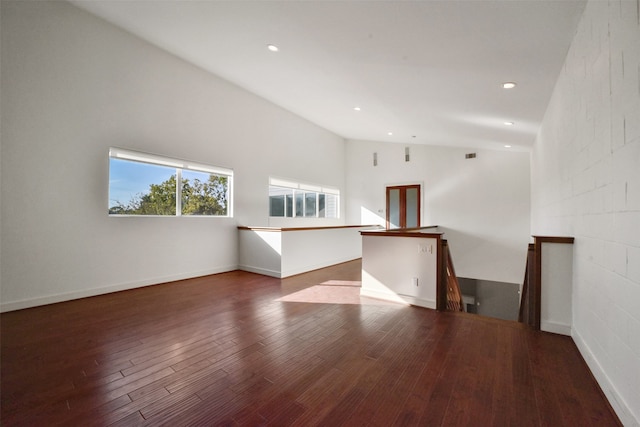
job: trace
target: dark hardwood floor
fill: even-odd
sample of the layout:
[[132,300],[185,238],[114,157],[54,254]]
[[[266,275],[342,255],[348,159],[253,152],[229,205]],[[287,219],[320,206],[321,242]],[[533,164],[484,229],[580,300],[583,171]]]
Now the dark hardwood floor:
[[620,425],[569,337],[533,332],[520,324],[459,313],[442,313],[359,297],[360,261],[355,261],[282,280],[239,271],[1,314],[1,421],[3,426],[208,425],[435,426],[439,425],[508,426],[597,426]]

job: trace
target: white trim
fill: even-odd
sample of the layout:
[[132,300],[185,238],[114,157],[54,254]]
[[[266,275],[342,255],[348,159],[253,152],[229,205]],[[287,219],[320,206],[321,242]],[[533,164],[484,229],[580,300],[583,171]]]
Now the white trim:
[[322,191],[322,187],[314,185],[306,184],[300,184],[299,187],[301,190],[313,192],[317,193]]
[[109,148],[109,156],[112,158],[146,163],[177,168],[183,168],[185,164],[177,160],[154,155],[115,148]]
[[277,278],[281,278],[281,274],[279,271],[267,269],[264,268],[245,265],[239,265],[238,269],[240,270],[249,272],[263,275]]
[[374,290],[361,288],[360,293],[361,296],[373,298],[388,301],[400,303],[407,305],[410,305],[405,300],[398,295],[394,293],[383,292]]
[[269,182],[270,186],[274,186],[287,188],[292,189],[297,189],[299,188],[299,184],[295,182],[281,179],[277,178],[270,177]]
[[572,337],[581,354],[599,385],[616,414],[624,426],[629,427],[640,427],[640,414],[636,417],[629,406],[624,400],[586,343],[575,326],[572,331]]
[[158,165],[185,169],[232,177],[234,170],[226,168],[185,160],[125,149],[114,147],[109,147],[109,157],[114,158],[128,160]]
[[418,306],[431,309],[436,309],[436,301],[434,300],[419,298],[407,295],[399,294],[397,295],[410,305]]
[[233,170],[196,163],[191,162],[187,162],[183,169],[187,169],[193,171],[202,172],[219,175],[231,177],[233,176]]
[[335,195],[339,196],[340,194],[340,190],[336,188],[324,187],[323,186],[320,192],[327,194]]
[[327,267],[358,259],[362,256],[358,255],[356,256],[349,256],[338,258],[336,258],[319,263],[311,264],[290,269],[281,271],[280,276],[282,278],[284,278],[292,276]]
[[394,293],[392,292],[385,292],[362,288],[359,294],[362,296],[385,300],[395,302],[403,303],[409,305],[417,306],[436,310],[436,301],[434,300],[418,298],[412,296]]
[[39,306],[106,294],[160,284],[181,280],[238,270],[238,265],[229,265],[229,266],[186,273],[160,277],[137,281],[106,286],[104,287],[77,291],[10,302],[4,302],[0,304],[0,312],[6,312],[35,307]]
[[182,191],[183,187],[182,176],[182,168],[176,168],[176,188],[175,192],[176,202],[176,209],[175,216],[182,216]]
[[541,331],[554,333],[569,336],[571,336],[572,330],[571,325],[549,321],[541,321],[541,327],[540,325]]
[[277,278],[284,278],[308,272],[331,266],[361,258],[350,256],[325,262],[291,269],[284,271],[280,271],[246,265],[241,265],[237,268],[241,270]]

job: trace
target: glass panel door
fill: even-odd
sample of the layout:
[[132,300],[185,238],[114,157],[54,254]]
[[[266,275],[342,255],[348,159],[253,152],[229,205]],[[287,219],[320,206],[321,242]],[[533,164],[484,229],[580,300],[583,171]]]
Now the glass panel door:
[[386,191],[387,213],[387,229],[410,228],[420,228],[420,185],[409,185],[407,186],[399,186],[387,187]]
[[392,229],[401,228],[400,201],[400,189],[396,188],[388,188],[388,223],[387,228]]
[[406,189],[406,221],[405,228],[415,228],[419,227],[419,204],[419,187],[410,187]]

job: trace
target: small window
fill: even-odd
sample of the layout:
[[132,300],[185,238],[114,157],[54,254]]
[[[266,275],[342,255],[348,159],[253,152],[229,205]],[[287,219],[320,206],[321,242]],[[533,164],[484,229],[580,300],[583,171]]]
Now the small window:
[[318,193],[312,192],[304,192],[304,207],[305,217],[317,217],[318,215],[316,209]]
[[271,216],[284,217],[293,217],[293,190],[288,188],[284,188],[272,186],[269,189],[270,210]]
[[111,148],[109,154],[110,159],[109,170],[109,215],[190,216],[231,216],[231,191],[232,171],[202,164],[115,148]]
[[270,209],[268,214],[272,217],[292,217],[339,218],[339,190],[331,188],[303,184],[271,178],[269,189],[269,203]]
[[304,215],[304,193],[302,192],[294,191],[295,197],[295,216],[298,217],[303,217]]

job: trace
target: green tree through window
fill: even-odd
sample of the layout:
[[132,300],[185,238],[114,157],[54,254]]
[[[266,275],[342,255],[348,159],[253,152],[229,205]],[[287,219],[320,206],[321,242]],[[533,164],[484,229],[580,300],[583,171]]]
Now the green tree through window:
[[110,198],[109,215],[186,216],[230,216],[230,197],[231,171],[225,176],[226,169],[220,173],[212,173],[216,168],[186,162],[177,167],[180,161],[116,149],[110,149]]
[[196,178],[191,181],[187,178],[183,178],[182,183],[182,215],[227,215],[227,177],[210,174],[207,181],[202,181]]

